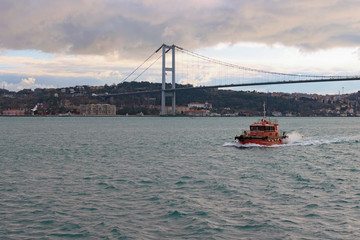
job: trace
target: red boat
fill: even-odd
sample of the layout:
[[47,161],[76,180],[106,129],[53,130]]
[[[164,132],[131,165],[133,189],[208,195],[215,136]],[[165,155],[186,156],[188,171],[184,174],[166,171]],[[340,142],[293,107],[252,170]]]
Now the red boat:
[[265,145],[269,146],[274,145],[284,144],[284,139],[288,138],[287,137],[284,131],[281,136],[279,133],[278,125],[277,121],[271,122],[270,120],[266,120],[265,113],[265,103],[264,106],[264,116],[261,121],[257,122],[253,123],[255,124],[250,125],[250,131],[243,131],[243,134],[235,137],[235,140],[238,140],[239,144],[252,144]]

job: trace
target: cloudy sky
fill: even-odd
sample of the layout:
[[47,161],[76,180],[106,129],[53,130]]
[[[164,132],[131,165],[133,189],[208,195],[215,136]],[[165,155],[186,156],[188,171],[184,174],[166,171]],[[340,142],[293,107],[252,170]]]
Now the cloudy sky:
[[[189,1],[185,0],[61,0],[0,0],[0,84],[7,89],[16,91],[25,88],[50,87],[62,87],[80,85],[101,85],[121,82],[131,70],[139,65],[163,43],[174,44],[203,55],[247,67],[286,73],[294,73],[303,72],[315,75],[360,75],[360,0],[193,0]],[[263,87],[257,89],[263,91],[313,92],[322,93],[338,93],[343,87],[345,92],[352,92],[360,90],[360,82],[343,83],[311,84]]]

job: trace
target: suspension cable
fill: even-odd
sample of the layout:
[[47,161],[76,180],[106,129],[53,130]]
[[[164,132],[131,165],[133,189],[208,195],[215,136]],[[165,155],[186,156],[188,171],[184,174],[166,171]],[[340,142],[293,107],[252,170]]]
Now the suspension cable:
[[161,54],[159,57],[146,68],[135,78],[134,79],[133,81],[135,81],[145,72],[151,67],[152,67],[152,65],[156,63],[162,56]]
[[[163,47],[163,45],[155,51],[141,64],[136,68],[126,77],[119,83],[122,83],[124,82],[131,76],[140,68],[151,58]],[[155,60],[155,62],[154,62],[147,68],[136,77],[135,80],[138,78],[155,63],[161,56],[159,58]]]
[[262,70],[251,68],[241,66],[233,64],[207,57],[191,51],[182,48],[175,45],[176,49],[181,52],[185,54],[190,55],[194,57],[200,58],[206,61],[221,65],[228,67],[235,68],[247,71],[257,72],[270,74],[296,77],[315,78],[335,78],[333,79],[348,77],[346,76],[334,76],[314,75],[293,74],[292,74],[276,72]]

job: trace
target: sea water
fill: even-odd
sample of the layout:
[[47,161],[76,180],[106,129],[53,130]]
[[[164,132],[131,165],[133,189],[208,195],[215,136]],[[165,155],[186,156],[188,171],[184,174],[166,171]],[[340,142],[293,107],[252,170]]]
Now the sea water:
[[243,147],[235,142],[234,137],[258,119],[254,118],[230,118],[118,117],[100,118],[72,117],[66,118],[48,117],[1,117],[0,125],[0,239],[7,239],[326,239],[360,239],[360,118],[278,118],[280,128],[291,136],[291,141],[284,145],[268,147],[253,146]]

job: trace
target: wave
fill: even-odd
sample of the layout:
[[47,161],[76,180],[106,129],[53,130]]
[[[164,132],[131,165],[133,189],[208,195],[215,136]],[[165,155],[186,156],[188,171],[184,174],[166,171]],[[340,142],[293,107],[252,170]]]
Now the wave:
[[281,147],[302,146],[311,146],[315,145],[332,144],[337,143],[356,142],[360,142],[360,136],[346,137],[335,138],[329,139],[318,139],[302,140],[302,136],[303,137],[300,133],[296,132],[293,132],[288,135],[288,138],[284,140],[283,144],[269,146],[256,144],[240,144],[237,142],[227,142],[222,145],[225,147],[250,148],[255,148],[253,147],[262,148],[274,148]]
[[303,136],[299,133],[295,131],[293,132],[287,135],[289,136],[283,140],[283,143],[286,144],[291,144],[297,142],[299,142],[302,138]]

